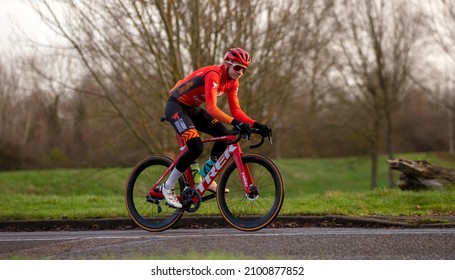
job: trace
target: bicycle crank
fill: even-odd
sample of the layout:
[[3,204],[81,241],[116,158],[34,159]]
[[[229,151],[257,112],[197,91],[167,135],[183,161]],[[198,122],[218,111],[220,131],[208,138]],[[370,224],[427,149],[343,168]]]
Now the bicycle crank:
[[191,213],[197,211],[199,208],[202,201],[201,195],[200,194],[197,190],[190,188],[185,188],[181,195],[182,199],[182,201],[181,202],[184,210]]

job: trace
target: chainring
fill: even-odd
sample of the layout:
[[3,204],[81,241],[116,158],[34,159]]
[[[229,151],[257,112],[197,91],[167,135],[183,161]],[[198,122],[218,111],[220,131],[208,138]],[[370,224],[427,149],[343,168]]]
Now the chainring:
[[182,199],[181,200],[182,205],[184,210],[191,213],[197,211],[199,208],[202,201],[202,197],[198,191],[192,188],[185,188],[181,195]]

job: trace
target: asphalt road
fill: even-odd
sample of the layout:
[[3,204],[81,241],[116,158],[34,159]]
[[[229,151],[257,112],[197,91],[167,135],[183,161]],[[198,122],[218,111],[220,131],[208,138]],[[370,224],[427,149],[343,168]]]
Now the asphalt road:
[[214,252],[221,253],[239,258],[268,259],[323,260],[455,260],[455,228],[403,228],[399,229],[387,228],[338,228],[300,227],[298,228],[268,228],[255,232],[243,232],[230,228],[194,229],[173,229],[159,233],[152,233],[141,230],[62,231],[16,232],[0,232],[0,259],[64,259],[81,260],[108,259],[141,259],[145,258],[166,259],[182,255],[187,256],[196,253],[203,258]]

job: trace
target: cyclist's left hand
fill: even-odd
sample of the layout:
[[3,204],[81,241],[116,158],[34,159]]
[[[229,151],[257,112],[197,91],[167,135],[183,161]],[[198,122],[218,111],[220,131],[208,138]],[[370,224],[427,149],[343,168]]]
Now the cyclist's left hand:
[[259,134],[264,137],[271,136],[272,132],[272,130],[270,126],[268,125],[266,125],[256,122],[253,124],[253,128],[255,128],[259,130]]

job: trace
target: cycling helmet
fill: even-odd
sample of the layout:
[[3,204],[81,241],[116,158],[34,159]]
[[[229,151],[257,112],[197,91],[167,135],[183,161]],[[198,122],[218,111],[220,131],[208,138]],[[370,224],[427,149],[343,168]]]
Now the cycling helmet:
[[241,48],[232,48],[225,54],[224,59],[225,61],[229,61],[243,65],[246,67],[250,66],[251,61],[251,57],[248,52],[247,52]]

